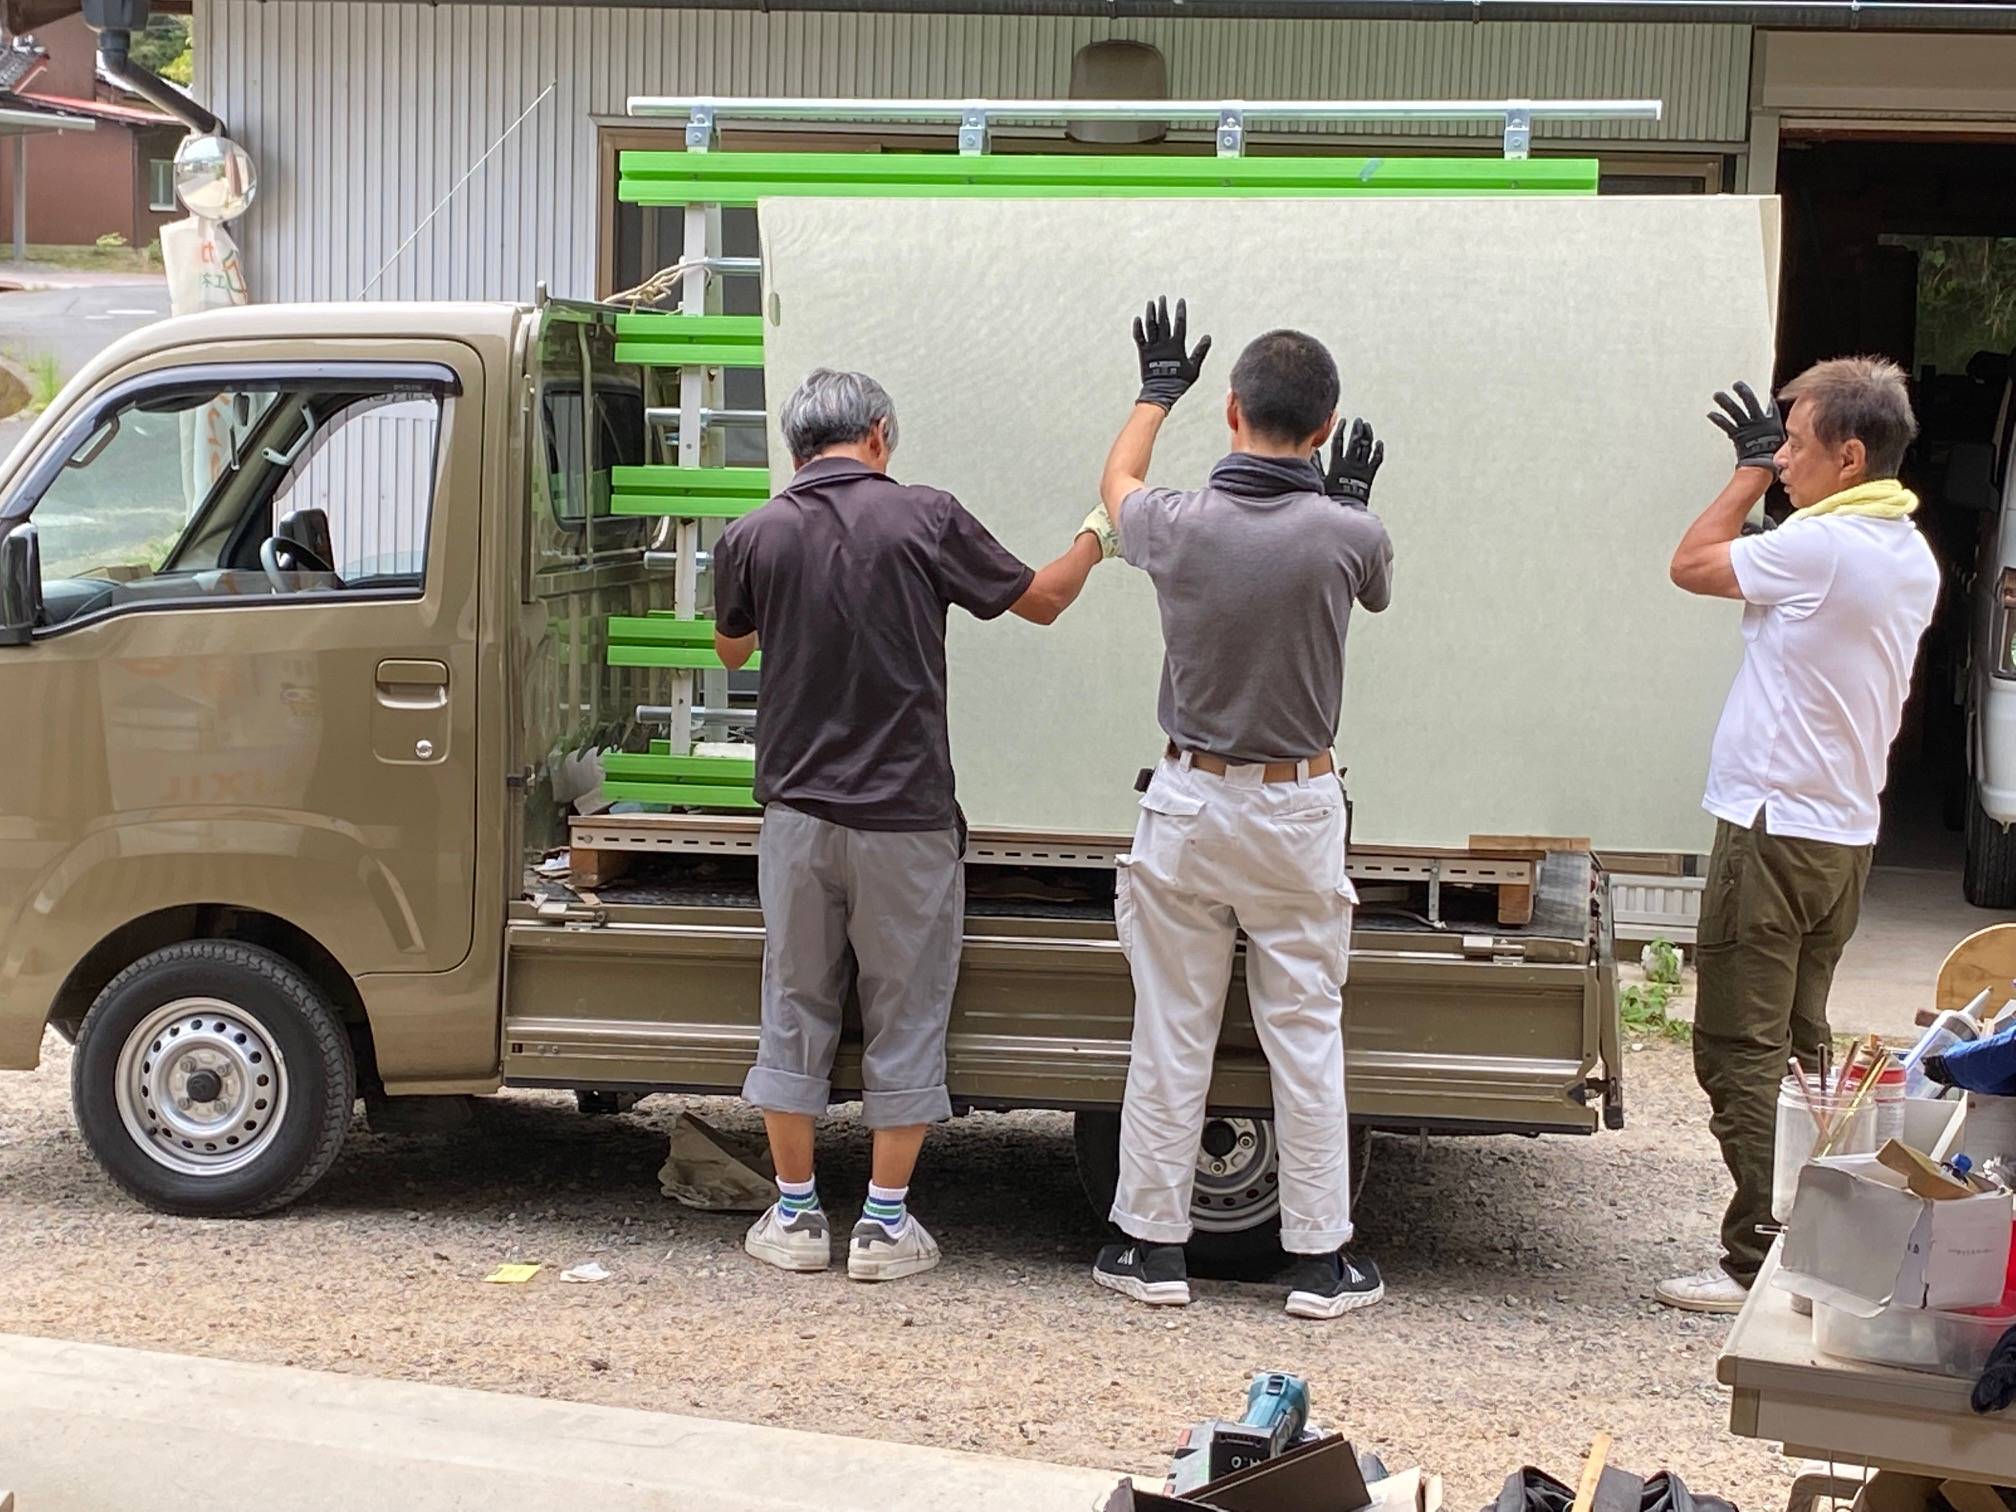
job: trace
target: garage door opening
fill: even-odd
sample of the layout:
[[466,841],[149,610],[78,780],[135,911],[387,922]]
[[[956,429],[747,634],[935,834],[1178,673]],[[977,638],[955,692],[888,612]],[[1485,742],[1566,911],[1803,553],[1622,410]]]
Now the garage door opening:
[[[1863,137],[1788,139],[1781,152],[1778,183],[1786,212],[1778,380],[1781,385],[1816,360],[1847,354],[1888,355],[1909,371],[1922,433],[1905,466],[1905,480],[1925,501],[1917,518],[1941,563],[1944,585],[1937,615],[1924,643],[1891,769],[1860,951],[1882,950],[1897,962],[1898,986],[1924,996],[1946,947],[1993,917],[1962,902],[1968,859],[1968,671],[1991,617],[1981,595],[1997,592],[1996,522],[1988,487],[1998,499],[2010,441],[2010,352],[2016,348],[2016,141],[1877,139]],[[1774,513],[1787,507],[1774,489]]]

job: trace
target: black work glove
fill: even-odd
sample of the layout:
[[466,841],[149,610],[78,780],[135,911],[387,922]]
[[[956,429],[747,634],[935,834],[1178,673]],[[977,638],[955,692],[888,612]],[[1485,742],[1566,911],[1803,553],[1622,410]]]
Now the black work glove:
[[1775,400],[1767,399],[1761,403],[1747,384],[1739,381],[1734,385],[1735,399],[1727,392],[1718,391],[1714,397],[1723,413],[1710,412],[1708,418],[1730,438],[1735,447],[1738,467],[1759,467],[1776,474],[1775,454],[1785,444],[1786,434]]
[[[1384,443],[1376,441],[1372,427],[1361,419],[1353,419],[1348,434],[1341,425],[1333,432],[1329,465],[1324,475],[1326,494],[1342,504],[1367,508],[1374,477],[1383,463]],[[1312,455],[1312,463],[1322,469],[1320,452]]]
[[1186,352],[1187,312],[1185,300],[1178,300],[1172,325],[1165,296],[1148,304],[1143,318],[1136,318],[1132,329],[1139,356],[1142,386],[1137,402],[1155,404],[1168,411],[1196,382],[1211,345],[1210,336],[1201,337],[1194,351]]

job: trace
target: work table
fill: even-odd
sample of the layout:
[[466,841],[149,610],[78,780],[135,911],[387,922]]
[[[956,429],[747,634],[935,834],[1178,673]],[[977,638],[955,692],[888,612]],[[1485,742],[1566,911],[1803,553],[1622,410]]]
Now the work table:
[[2004,1484],[2016,1483],[2016,1410],[1983,1417],[1971,1411],[1972,1381],[1834,1358],[1818,1352],[1812,1340],[1812,1319],[1794,1312],[1792,1295],[1774,1286],[1782,1240],[1773,1249],[1727,1339],[1717,1367],[1717,1379],[1733,1389],[1730,1430],[1738,1435],[1782,1442],[1788,1455],[1836,1463],[1850,1463],[1932,1476]]

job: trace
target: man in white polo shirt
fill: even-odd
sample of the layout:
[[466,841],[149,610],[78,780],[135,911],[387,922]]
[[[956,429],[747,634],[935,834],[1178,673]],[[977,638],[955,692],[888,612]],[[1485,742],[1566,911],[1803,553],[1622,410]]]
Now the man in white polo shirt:
[[[1697,1078],[1712,1102],[1711,1124],[1737,1188],[1723,1222],[1721,1267],[1659,1284],[1656,1296],[1666,1305],[1701,1312],[1737,1312],[1767,1253],[1777,1093],[1791,1056],[1813,1069],[1829,1033],[1825,1004],[1834,969],[1855,927],[1879,824],[1879,800],[1919,644],[1939,594],[1938,564],[1911,518],[1919,500],[1896,477],[1916,427],[1902,370],[1886,359],[1850,358],[1818,363],[1785,388],[1786,416],[1739,383],[1711,417],[1734,441],[1738,463],[1731,481],[1685,534],[1670,565],[1674,584],[1695,594],[1743,600],[1745,653],[1714,738],[1704,807],[1718,820],[1698,931],[1699,998],[1693,1043]],[[1777,475],[1797,510],[1776,530],[1743,536],[1744,522]]]

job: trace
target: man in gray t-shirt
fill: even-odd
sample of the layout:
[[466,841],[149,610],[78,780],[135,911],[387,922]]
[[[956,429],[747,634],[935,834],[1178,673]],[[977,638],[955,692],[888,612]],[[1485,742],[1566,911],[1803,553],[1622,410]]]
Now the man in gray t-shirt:
[[[1346,1251],[1353,1234],[1341,1006],[1354,894],[1345,870],[1346,814],[1332,751],[1339,720],[1346,635],[1353,605],[1378,613],[1390,602],[1392,544],[1366,504],[1384,451],[1361,421],[1337,432],[1338,368],[1323,345],[1303,333],[1279,329],[1254,339],[1235,365],[1225,411],[1233,448],[1196,492],[1147,486],[1153,443],[1170,407],[1197,379],[1210,339],[1187,351],[1183,303],[1170,321],[1165,300],[1134,325],[1144,385],[1109,458],[1088,528],[1154,582],[1165,644],[1158,713],[1168,744],[1143,798],[1132,851],[1119,858],[1114,917],[1135,985],[1135,1016],[1113,1221],[1128,1238],[1101,1251],[1094,1280],[1146,1303],[1186,1304],[1191,1196],[1214,1056],[1239,933],[1247,936],[1246,979],[1254,1024],[1269,1061],[1277,1135],[1282,1246],[1296,1259],[1286,1305],[1290,1315],[1330,1319],[1383,1297],[1378,1268]],[[1325,439],[1333,441],[1328,473],[1316,462]]]

